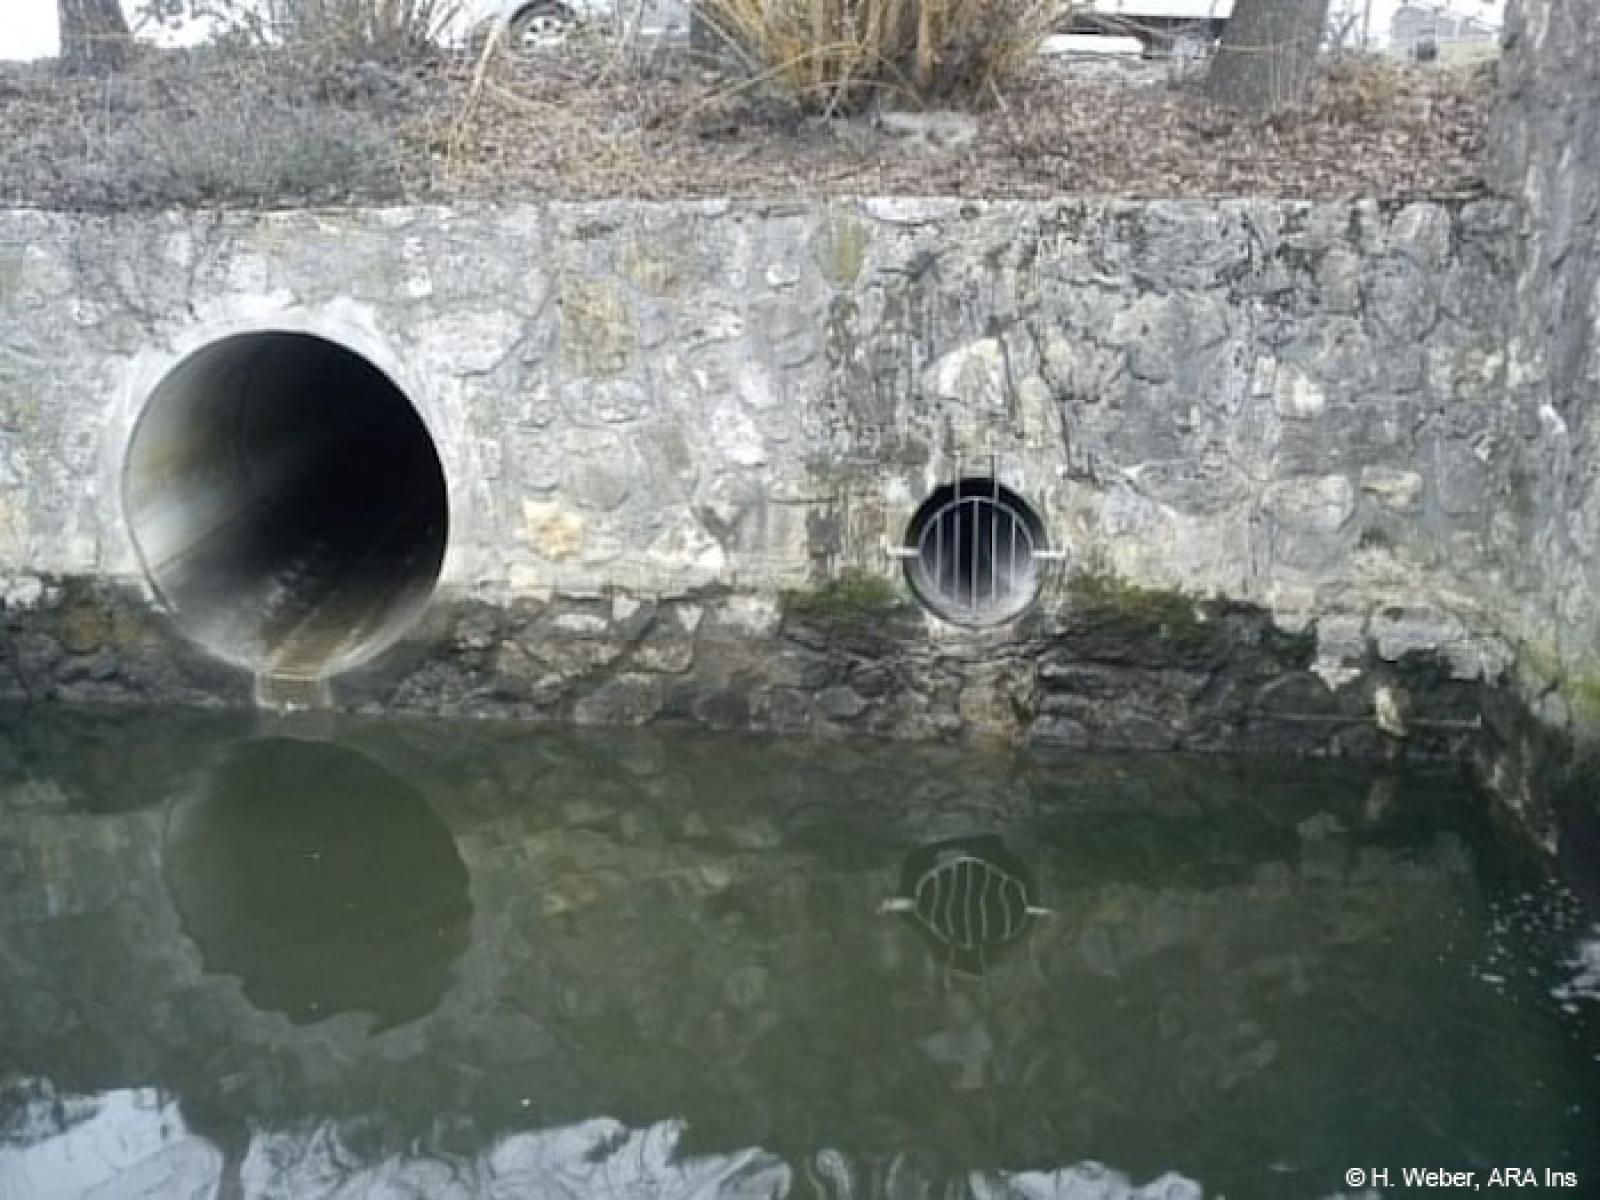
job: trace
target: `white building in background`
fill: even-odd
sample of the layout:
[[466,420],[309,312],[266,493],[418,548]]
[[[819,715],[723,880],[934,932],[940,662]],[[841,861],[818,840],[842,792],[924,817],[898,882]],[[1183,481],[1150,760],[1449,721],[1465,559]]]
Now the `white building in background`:
[[[1498,40],[1506,0],[1331,0],[1328,25],[1342,48],[1393,52],[1411,55],[1417,41],[1428,34],[1414,31],[1438,29],[1445,37],[1493,44]],[[1066,0],[1080,28],[1098,27],[1113,32],[1157,30],[1172,36],[1218,34],[1232,13],[1236,0]]]
[[55,0],[4,0],[4,13],[0,17],[0,60],[29,60],[58,55],[59,41]]
[[1440,0],[1411,0],[1396,9],[1390,25],[1390,41],[1395,52],[1411,59],[1439,58],[1445,60],[1468,58],[1491,52],[1498,43],[1503,17],[1503,4],[1458,0],[1454,3],[1445,3]]

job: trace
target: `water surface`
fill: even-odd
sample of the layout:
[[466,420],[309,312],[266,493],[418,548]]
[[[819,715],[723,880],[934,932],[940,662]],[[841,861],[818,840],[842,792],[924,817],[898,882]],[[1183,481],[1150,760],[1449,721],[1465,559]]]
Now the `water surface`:
[[1341,1195],[1351,1166],[1565,1169],[1600,1195],[1600,962],[1591,913],[1489,830],[1478,800],[1457,774],[1170,757],[1023,757],[948,750],[399,722],[290,723],[186,714],[78,715],[0,713],[0,1197],[630,1197],[1325,1197]]

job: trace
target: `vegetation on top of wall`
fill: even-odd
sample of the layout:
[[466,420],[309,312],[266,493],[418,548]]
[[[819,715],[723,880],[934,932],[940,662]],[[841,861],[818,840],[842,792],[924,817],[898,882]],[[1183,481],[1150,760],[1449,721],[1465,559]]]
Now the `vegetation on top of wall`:
[[397,136],[427,107],[426,91],[417,74],[354,60],[306,58],[290,50],[255,53],[219,50],[142,54],[111,79],[54,78],[31,64],[16,68],[0,63],[0,156],[15,167],[0,185],[0,201],[24,201],[98,210],[223,203],[263,206],[383,201],[409,189],[406,171],[416,172]]
[[1579,732],[1600,728],[1600,676],[1588,675],[1576,675],[1569,678],[1566,688],[1572,713],[1580,728]]
[[1570,718],[1568,732],[1575,742],[1587,745],[1600,743],[1600,672],[1586,672],[1572,665],[1555,642],[1542,638],[1528,638],[1517,642],[1517,657],[1512,678],[1517,692],[1524,697],[1542,696],[1554,691],[1566,705]]
[[882,619],[896,614],[910,607],[908,597],[886,578],[847,568],[814,589],[784,591],[779,598],[784,617],[826,627],[853,625]]
[[[105,75],[63,73],[54,62],[0,63],[0,203],[102,209],[229,203],[261,207],[451,199],[942,196],[997,198],[1130,197],[1450,198],[1483,194],[1481,153],[1493,89],[1487,74],[1417,68],[1324,74],[1309,105],[1271,118],[1208,104],[1192,82],[1166,78],[1167,66],[1131,63],[1109,76],[1029,49],[1036,0],[974,0],[940,5],[925,30],[916,0],[778,0],[758,7],[761,21],[818,10],[840,35],[788,52],[769,48],[769,66],[710,70],[685,45],[623,41],[607,27],[581,31],[560,47],[473,58],[465,44],[425,42],[429,1],[319,0],[305,11],[332,14],[322,36],[223,42],[174,51],[137,44]],[[849,282],[856,255],[844,241],[836,274]],[[347,13],[385,13],[385,20],[346,22]],[[966,112],[903,111],[961,103]]]
[[1295,632],[1277,627],[1256,605],[1222,598],[1207,599],[1178,588],[1151,587],[1121,578],[1103,564],[1091,561],[1066,580],[1068,638],[1081,649],[1091,645],[1097,654],[1163,664],[1198,665],[1226,660],[1239,652],[1240,629],[1252,631],[1243,636],[1286,668],[1305,669],[1316,655],[1316,632],[1313,626]]
[[1153,588],[1129,582],[1102,566],[1090,565],[1070,575],[1065,586],[1074,616],[1099,624],[1110,623],[1122,628],[1131,635],[1156,634],[1164,638],[1181,641],[1210,636],[1198,607],[1199,599],[1179,589]]

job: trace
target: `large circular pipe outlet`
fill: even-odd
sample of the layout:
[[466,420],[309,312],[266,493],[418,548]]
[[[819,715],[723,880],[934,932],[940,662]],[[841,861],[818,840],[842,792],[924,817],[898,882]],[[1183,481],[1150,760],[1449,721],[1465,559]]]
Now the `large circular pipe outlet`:
[[200,350],[171,371],[152,393],[133,433],[122,478],[129,527],[151,582],[189,635],[216,654],[262,674],[323,677],[370,658],[396,639],[419,614],[437,581],[447,540],[447,495],[442,467],[431,437],[411,403],[389,378],[363,357],[331,341],[300,333],[264,332],[228,337]]

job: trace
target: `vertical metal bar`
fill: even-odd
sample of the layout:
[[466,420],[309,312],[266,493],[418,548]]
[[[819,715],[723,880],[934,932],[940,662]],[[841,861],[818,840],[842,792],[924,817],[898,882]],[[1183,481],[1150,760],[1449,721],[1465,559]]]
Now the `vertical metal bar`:
[[982,515],[978,508],[979,501],[971,499],[965,503],[973,518],[973,527],[971,531],[970,546],[966,547],[966,607],[975,617],[978,612],[978,518]]
[[972,930],[972,908],[973,874],[970,864],[967,860],[961,860],[955,867],[956,889],[958,905],[953,915],[951,930],[956,935],[954,939],[958,946],[970,946]]
[[1027,898],[1021,882],[1010,878],[1007,882],[1005,913],[1005,936],[1008,938],[1019,932],[1026,917]]
[[952,581],[949,595],[958,607],[960,602],[959,584],[960,586],[962,518],[959,496],[960,485],[958,480],[957,486],[957,498],[951,510],[955,519]]
[[948,880],[950,887],[946,890],[944,908],[941,918],[941,925],[947,936],[953,930],[960,879],[958,865],[954,870],[940,875],[941,880]]
[[997,580],[997,564],[999,504],[998,483],[991,473],[992,490],[990,514],[991,517],[989,551],[990,581],[990,602],[992,607],[998,603]]
[[1012,590],[1017,587],[1017,529],[1018,523],[1016,514],[1011,514],[1011,519],[1009,527],[1009,570],[1008,575]]
[[983,946],[989,942],[989,880],[995,873],[985,867],[976,867],[979,873],[978,877],[982,882],[982,886],[978,890],[978,945]]

